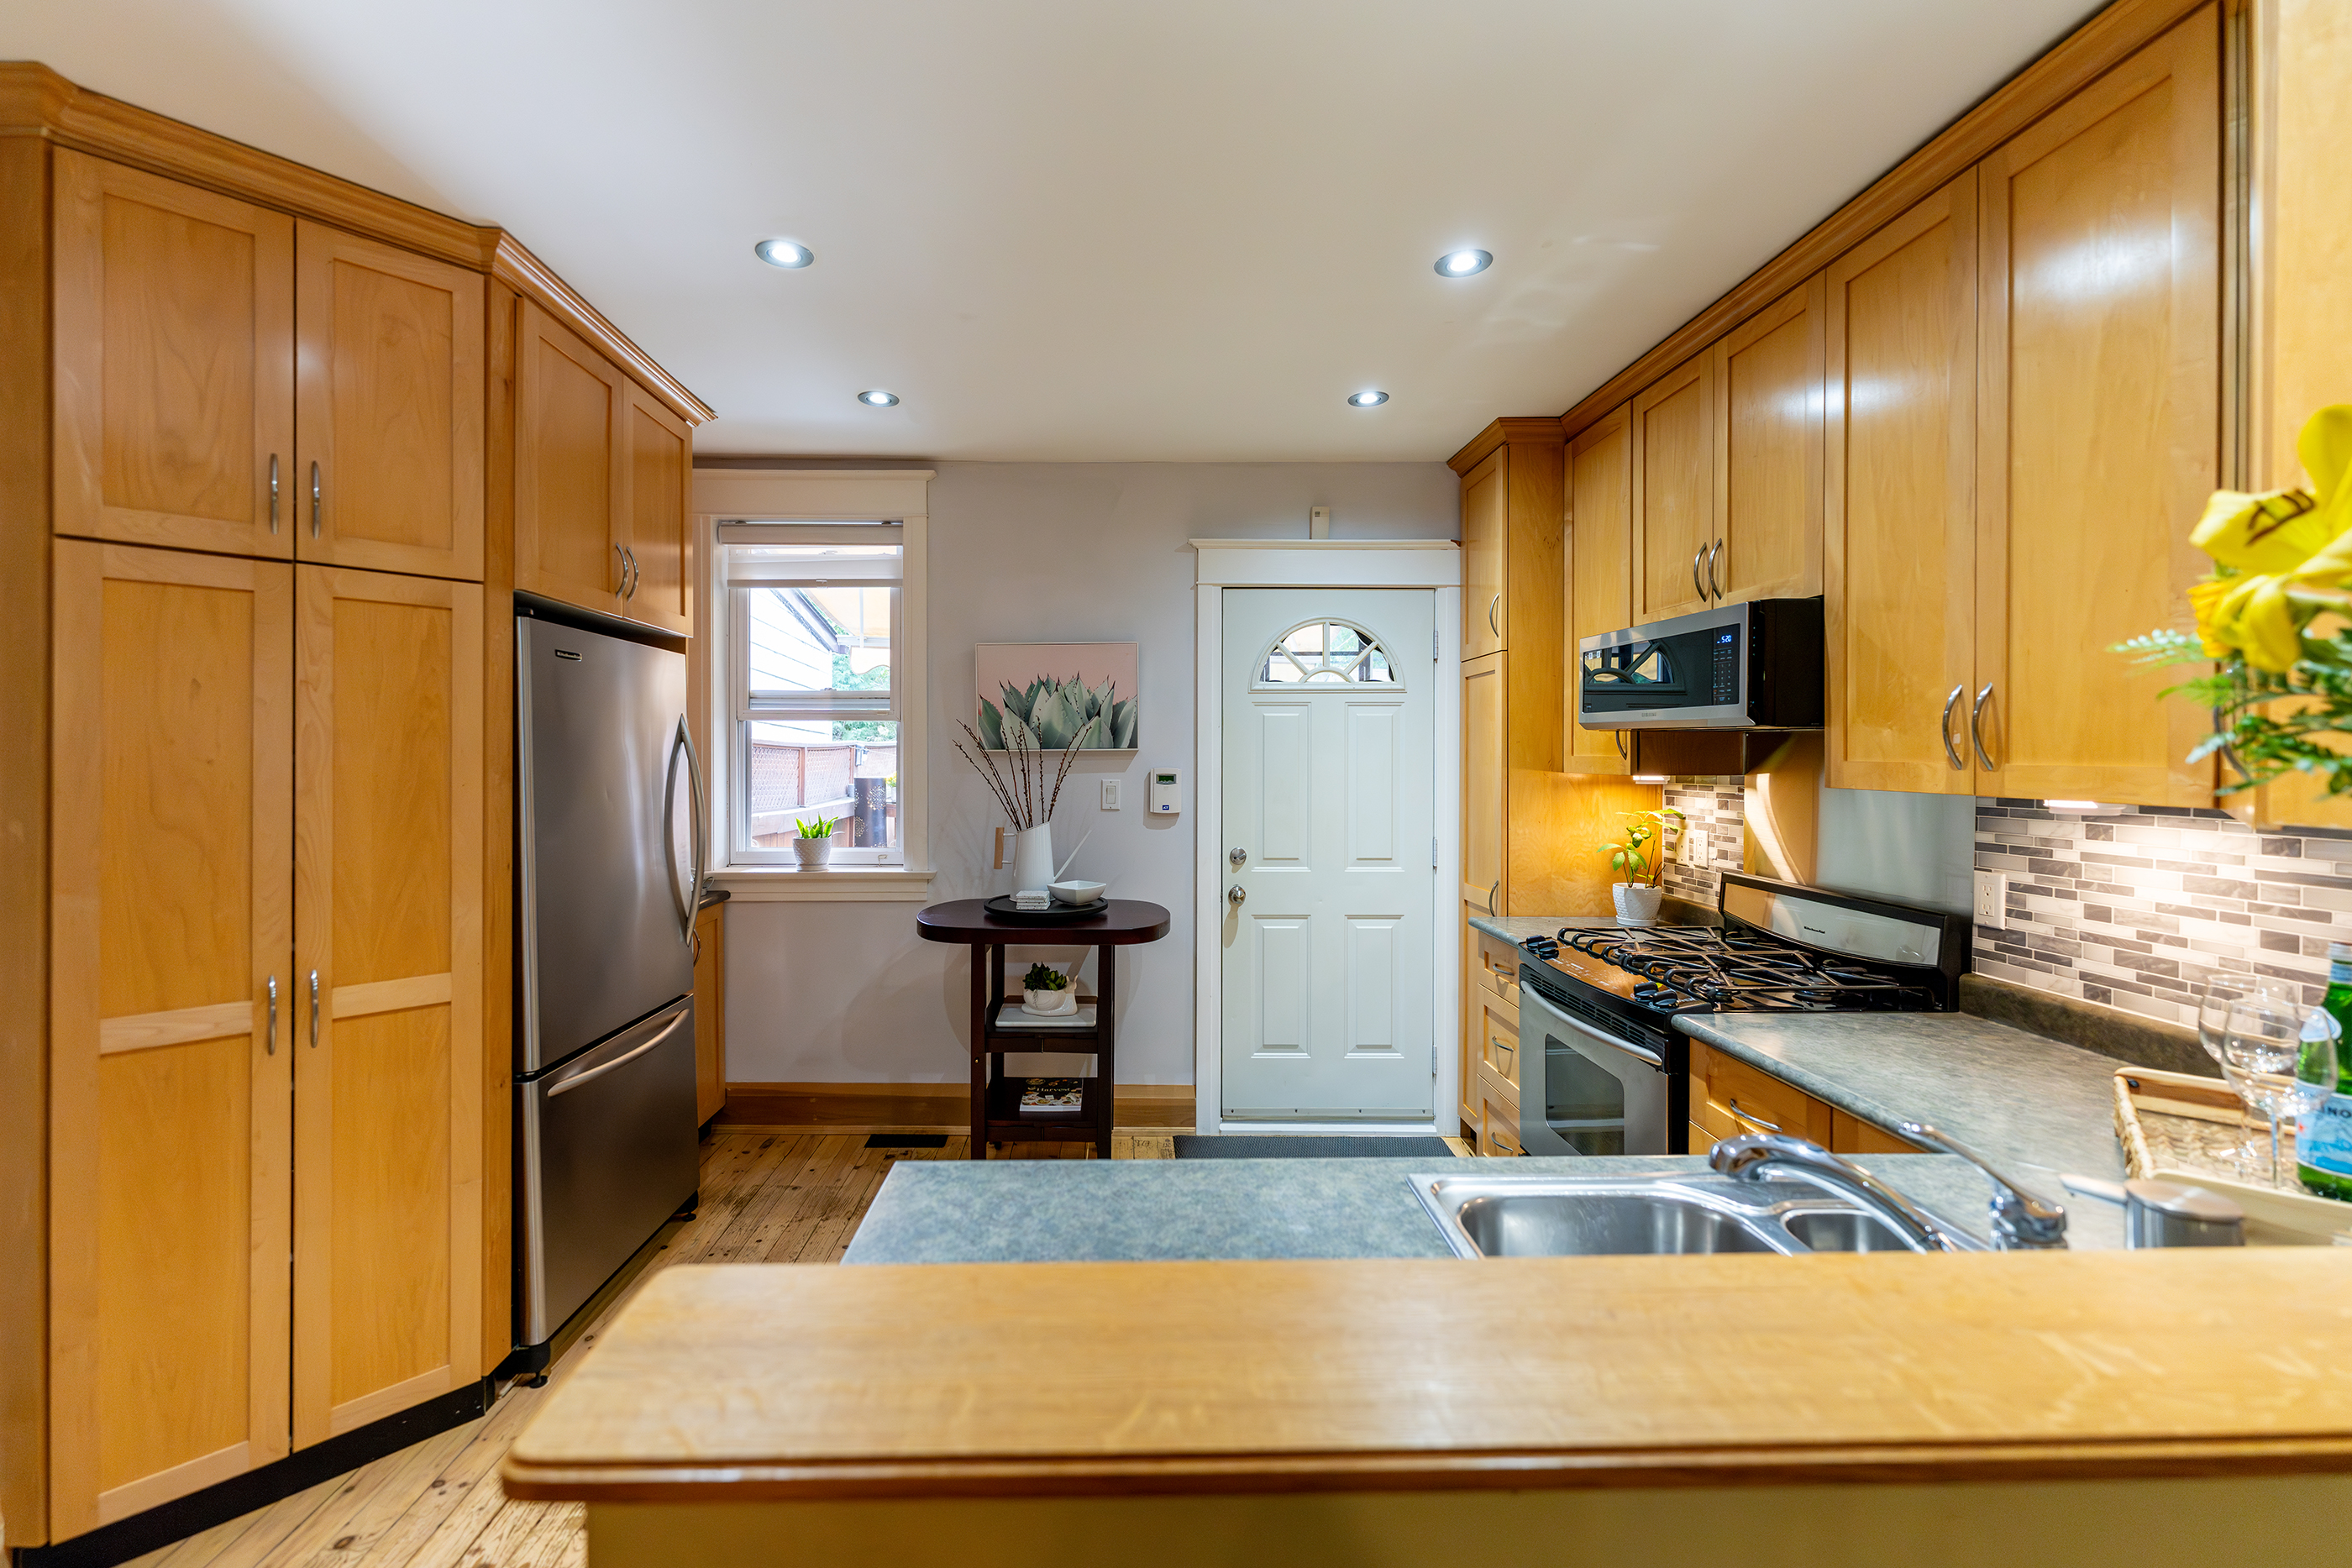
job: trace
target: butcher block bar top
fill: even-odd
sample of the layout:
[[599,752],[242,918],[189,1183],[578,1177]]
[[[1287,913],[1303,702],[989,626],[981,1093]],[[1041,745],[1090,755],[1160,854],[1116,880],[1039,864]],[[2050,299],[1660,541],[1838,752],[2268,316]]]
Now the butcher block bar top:
[[792,1267],[677,1267],[655,1277],[516,1440],[502,1471],[510,1496],[604,1504],[1622,1487],[2266,1475],[2352,1470],[2352,1249],[1948,1255],[1879,1255]]

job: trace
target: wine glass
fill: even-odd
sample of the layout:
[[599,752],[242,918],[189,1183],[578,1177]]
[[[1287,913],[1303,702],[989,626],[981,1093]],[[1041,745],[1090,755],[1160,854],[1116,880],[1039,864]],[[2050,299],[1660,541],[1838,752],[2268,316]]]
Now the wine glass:
[[[2299,991],[2292,983],[2276,977],[2216,972],[2209,976],[2200,991],[2196,1015],[2200,1044],[2219,1066],[2223,1062],[2223,1047],[2231,1009],[2241,998],[2271,998],[2289,1006],[2299,1000]],[[2243,1177],[2252,1171],[2259,1154],[2252,1132],[2242,1115],[2239,1138],[2226,1155],[2234,1173]]]
[[2324,1010],[2276,995],[2244,997],[2231,1006],[2222,1045],[2221,1063],[2225,1075],[2248,1108],[2268,1117],[2271,1138],[2271,1186],[2279,1186],[2281,1118],[2304,1115],[2322,1105],[2334,1092],[2338,1077],[2335,1019]]

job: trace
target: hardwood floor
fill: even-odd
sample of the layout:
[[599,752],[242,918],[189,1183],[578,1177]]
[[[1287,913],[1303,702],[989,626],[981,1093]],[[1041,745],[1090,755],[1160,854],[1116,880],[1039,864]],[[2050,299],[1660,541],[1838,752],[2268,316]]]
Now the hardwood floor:
[[[509,1386],[488,1416],[135,1561],[140,1568],[547,1568],[585,1563],[581,1507],[508,1500],[496,1479],[497,1463],[537,1405],[652,1272],[675,1262],[836,1263],[889,1167],[899,1160],[961,1160],[969,1139],[953,1134],[938,1149],[871,1149],[865,1134],[720,1127],[703,1141],[700,1205],[695,1220],[666,1228],[651,1263],[613,1298],[580,1339],[553,1364],[545,1387]],[[1172,1128],[1115,1135],[1113,1158],[1172,1158]],[[1090,1145],[1030,1145],[998,1150],[997,1158],[1088,1158]]]

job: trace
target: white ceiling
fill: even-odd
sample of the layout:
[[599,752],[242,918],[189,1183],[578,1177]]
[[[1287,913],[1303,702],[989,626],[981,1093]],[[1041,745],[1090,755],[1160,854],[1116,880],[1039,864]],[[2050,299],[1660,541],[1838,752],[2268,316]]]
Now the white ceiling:
[[[87,86],[439,209],[508,226],[720,413],[698,450],[1045,460],[1425,460],[1445,457],[1494,415],[1559,413],[1843,201],[2095,9],[2089,0],[0,0],[0,57],[39,59]],[[783,273],[755,261],[751,243],[774,234],[814,246],[814,267]],[[1462,244],[1494,251],[1495,267],[1469,281],[1436,277],[1434,257]],[[853,401],[867,386],[898,392],[901,407],[874,412]],[[1343,398],[1366,386],[1392,393],[1385,408],[1358,413]]]

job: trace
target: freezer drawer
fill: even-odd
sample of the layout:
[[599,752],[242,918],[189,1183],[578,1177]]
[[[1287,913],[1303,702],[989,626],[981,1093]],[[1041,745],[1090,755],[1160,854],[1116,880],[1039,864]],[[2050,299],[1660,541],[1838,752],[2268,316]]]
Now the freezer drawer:
[[698,1189],[698,1164],[692,998],[688,996],[539,1078],[518,1085],[520,1343],[543,1343]]

